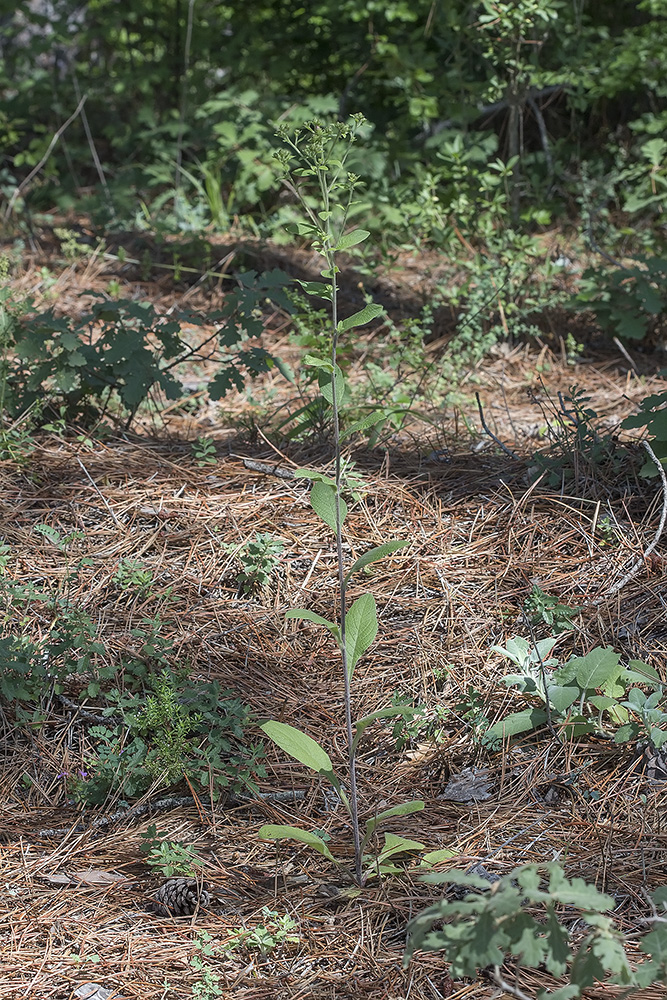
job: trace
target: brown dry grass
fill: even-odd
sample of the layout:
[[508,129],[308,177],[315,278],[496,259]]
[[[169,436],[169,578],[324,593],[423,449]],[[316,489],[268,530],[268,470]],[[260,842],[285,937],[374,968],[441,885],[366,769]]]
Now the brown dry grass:
[[[519,609],[533,582],[584,609],[576,629],[559,640],[561,656],[605,644],[664,669],[667,642],[663,561],[659,555],[614,597],[604,596],[652,538],[660,515],[659,489],[624,469],[579,469],[577,482],[566,491],[530,483],[525,470],[543,417],[529,392],[544,400],[576,382],[589,392],[601,417],[613,426],[648,392],[664,385],[655,375],[657,359],[639,358],[645,377],[638,379],[621,357],[588,355],[575,370],[546,345],[503,351],[472,374],[494,433],[525,458],[513,462],[487,440],[475,451],[462,417],[478,424],[472,389],[463,385],[457,406],[430,412],[438,427],[414,420],[378,455],[356,454],[368,487],[345,524],[350,559],[392,536],[411,542],[353,588],[374,593],[381,623],[378,639],[356,669],[353,692],[355,716],[383,707],[398,690],[429,707],[448,706],[438,744],[423,742],[397,753],[388,726],[372,728],[362,748],[359,769],[361,816],[417,796],[427,802],[424,813],[394,821],[392,828],[436,848],[451,847],[461,868],[479,861],[500,874],[523,862],[562,859],[569,876],[582,876],[616,897],[620,926],[632,932],[647,913],[645,893],[664,881],[665,785],[649,783],[632,762],[632,751],[600,740],[558,745],[546,738],[487,754],[476,741],[458,706],[474,688],[492,722],[519,703],[499,682],[505,667],[489,647],[521,632]],[[321,783],[269,745],[263,792],[302,790],[292,802],[261,799],[219,807],[204,799],[160,813],[159,824],[174,839],[192,844],[207,858],[206,880],[235,901],[226,914],[176,920],[150,916],[141,906],[157,880],[141,860],[139,845],[151,815],[94,826],[71,805],[62,774],[86,765],[86,725],[53,701],[44,726],[15,726],[8,716],[2,763],[0,907],[0,996],[61,999],[89,980],[142,1000],[189,997],[200,976],[191,964],[198,932],[207,931],[221,948],[210,961],[224,995],[242,1000],[432,1000],[480,1000],[494,993],[489,984],[451,982],[442,956],[417,957],[406,972],[401,965],[406,921],[434,895],[413,864],[403,877],[367,886],[356,899],[331,907],[320,894],[333,875],[325,861],[295,846],[262,843],[255,834],[264,821],[329,829],[337,856],[351,853],[344,815],[327,809]],[[132,628],[160,611],[175,663],[188,663],[193,676],[217,680],[238,693],[259,717],[275,717],[303,728],[326,746],[339,770],[344,762],[340,670],[333,645],[315,626],[283,620],[286,609],[302,605],[330,617],[336,606],[335,552],[328,531],[312,513],[305,484],[247,468],[243,456],[292,468],[301,461],[319,469],[329,456],[317,444],[295,446],[283,457],[262,437],[252,445],[234,433],[248,405],[240,396],[186,415],[172,409],[158,431],[147,417],[142,432],[91,444],[43,433],[27,467],[0,466],[0,534],[11,547],[13,578],[61,583],[67,571],[60,554],[33,530],[38,523],[84,531],[73,557],[90,559],[73,588],[72,602],[92,616],[111,663],[133,648]],[[280,570],[259,599],[239,599],[231,560],[219,543],[237,543],[257,531],[270,532],[286,540]],[[268,955],[223,947],[236,930],[262,925],[264,905],[294,917],[300,941]],[[494,787],[490,800],[464,806],[441,798],[447,778],[472,765],[487,767]],[[140,560],[156,581],[150,598],[118,593],[111,580],[123,557]],[[109,280],[100,270],[69,269],[60,279],[59,307],[78,309],[81,291]],[[187,443],[200,434],[212,435],[219,447],[216,466],[197,468]],[[90,869],[119,873],[123,881],[54,885],[50,878]],[[603,514],[615,518],[621,542],[611,549],[602,545],[592,526]],[[32,605],[28,629],[37,637],[53,624],[48,606]],[[290,354],[279,316],[267,331],[266,346]],[[531,994],[541,983],[525,973],[520,987]],[[27,269],[21,286],[35,289],[36,272]],[[134,283],[123,294],[147,294]],[[284,391],[268,376],[263,387]],[[661,986],[644,995],[665,996]],[[169,587],[178,599],[164,602]]]

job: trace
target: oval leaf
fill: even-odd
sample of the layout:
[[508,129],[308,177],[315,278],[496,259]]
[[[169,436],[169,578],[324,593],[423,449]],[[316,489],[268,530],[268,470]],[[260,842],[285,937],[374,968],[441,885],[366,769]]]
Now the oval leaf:
[[568,686],[550,685],[548,689],[549,702],[552,708],[558,713],[563,713],[580,697],[580,690],[574,686]]
[[296,760],[318,773],[327,775],[333,773],[332,763],[326,751],[313,739],[294,727],[287,724],[275,721],[269,721],[260,726],[262,730],[269,739]]
[[331,247],[333,252],[343,251],[350,247],[358,244],[364,241],[370,236],[370,232],[362,229],[358,229],[342,236],[335,247]]
[[[336,518],[336,493],[332,487],[320,481],[314,481],[310,494],[311,506],[326,525],[336,534],[337,529]],[[341,497],[339,503],[341,526],[347,514],[347,505]]]
[[359,419],[352,424],[341,433],[340,438],[342,440],[356,433],[372,427],[374,428],[388,419],[392,415],[394,411],[381,411],[377,410]]
[[339,332],[344,332],[350,329],[359,327],[365,325],[370,322],[378,316],[384,311],[382,306],[374,303],[370,303],[361,310],[346,319],[339,322],[338,327]]
[[316,835],[298,828],[286,825],[263,825],[258,832],[258,836],[263,839],[271,839],[275,840],[288,839],[293,839],[304,843],[335,863],[335,860],[326,844]]
[[540,709],[527,709],[520,712],[510,714],[504,719],[496,723],[487,730],[486,735],[500,739],[509,736],[513,736],[537,728],[547,720],[547,713]]
[[314,612],[303,609],[295,609],[286,612],[285,619],[297,619],[309,621],[318,624],[322,625],[328,629],[338,640],[340,636],[340,630],[338,625],[332,621],[328,620]]
[[397,550],[410,544],[408,540],[392,540],[373,548],[358,559],[355,562],[348,572],[345,578],[346,585],[354,573],[368,565],[383,558]]
[[619,662],[621,657],[610,647],[597,647],[585,656],[569,660],[567,666],[571,668],[576,665],[576,681],[582,689],[602,687],[609,680],[616,677],[620,671]]
[[385,844],[379,855],[377,860],[381,863],[394,856],[401,853],[421,851],[425,848],[425,845],[419,842],[390,833],[385,834]]
[[[318,377],[318,382],[321,394],[326,401],[333,406],[333,400],[334,378],[332,374],[325,371],[321,371]],[[341,369],[336,364],[335,373],[335,379],[336,401],[339,409],[347,400],[347,386]]]
[[359,659],[372,643],[376,637],[378,630],[378,624],[375,600],[372,594],[367,593],[362,595],[352,606],[347,613],[345,620],[346,632],[346,645],[348,672],[350,676]]

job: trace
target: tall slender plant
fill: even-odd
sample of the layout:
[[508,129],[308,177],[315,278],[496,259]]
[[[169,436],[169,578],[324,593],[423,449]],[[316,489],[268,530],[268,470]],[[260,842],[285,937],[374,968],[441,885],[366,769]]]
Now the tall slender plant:
[[[316,513],[335,534],[338,569],[339,620],[332,621],[304,608],[288,611],[286,618],[307,620],[325,626],[334,637],[341,652],[348,761],[349,796],[336,775],[329,756],[318,743],[300,731],[284,723],[270,721],[261,726],[266,735],[292,757],[323,776],[333,785],[350,814],[354,842],[355,880],[361,885],[369,874],[393,871],[388,859],[399,852],[420,849],[423,845],[387,833],[384,847],[374,859],[374,865],[364,874],[364,849],[381,819],[422,810],[424,802],[410,802],[391,808],[370,820],[362,837],[359,824],[356,767],[357,744],[364,730],[376,719],[413,711],[405,706],[389,706],[353,723],[351,708],[351,681],[355,665],[377,636],[378,626],[375,600],[371,593],[362,594],[348,609],[348,587],[353,573],[408,544],[399,540],[386,541],[359,558],[347,571],[343,551],[342,527],[347,513],[341,451],[344,436],[369,428],[384,418],[384,413],[371,413],[341,432],[340,415],[346,399],[345,379],[336,359],[340,336],[373,320],[383,311],[379,305],[369,304],[350,317],[339,321],[337,254],[363,242],[370,234],[361,228],[345,232],[358,178],[346,169],[346,159],[365,119],[357,114],[346,123],[322,124],[318,121],[308,122],[292,133],[282,127],[277,134],[289,147],[277,154],[285,172],[285,184],[302,205],[309,220],[288,227],[293,234],[308,237],[327,265],[321,273],[326,282],[299,282],[307,294],[322,297],[330,303],[332,330],[330,357],[305,356],[306,363],[317,368],[321,394],[332,409],[333,440],[335,455],[335,478],[301,469],[296,474],[313,480],[310,495],[311,504]],[[294,827],[268,825],[261,828],[260,836],[277,839],[290,838],[301,840],[331,860],[335,860],[321,837]],[[315,186],[319,207],[314,207],[308,186]]]

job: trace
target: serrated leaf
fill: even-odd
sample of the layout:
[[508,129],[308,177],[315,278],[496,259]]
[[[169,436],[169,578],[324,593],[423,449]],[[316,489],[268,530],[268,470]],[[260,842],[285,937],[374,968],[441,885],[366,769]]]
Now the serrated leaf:
[[382,559],[401,548],[411,544],[406,540],[392,540],[373,548],[356,560],[346,575],[345,580],[346,586],[354,573],[372,563]]
[[383,312],[383,307],[377,304],[370,303],[361,310],[346,319],[339,322],[338,329],[340,333],[346,332],[347,330],[359,327],[365,325],[373,320]]
[[333,765],[326,751],[314,740],[306,734],[288,724],[270,720],[259,727],[270,740],[292,757],[317,773],[328,776],[333,774]]
[[348,674],[351,675],[357,662],[375,639],[378,631],[378,624],[375,600],[372,594],[367,593],[358,598],[346,614],[345,621],[347,662]]
[[275,840],[290,839],[297,840],[309,846],[332,862],[336,863],[334,858],[325,842],[315,834],[298,828],[286,825],[276,825],[268,824],[262,826],[258,832],[258,836],[263,839],[271,839]]
[[[336,518],[336,493],[334,488],[320,481],[314,481],[310,493],[310,502],[314,510],[326,525],[336,534],[337,529]],[[339,500],[340,522],[342,526],[347,514],[347,505],[341,496]]]

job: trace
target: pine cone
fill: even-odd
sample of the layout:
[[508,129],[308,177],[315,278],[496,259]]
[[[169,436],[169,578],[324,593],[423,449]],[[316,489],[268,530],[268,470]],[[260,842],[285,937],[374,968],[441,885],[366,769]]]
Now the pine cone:
[[188,916],[194,914],[198,907],[202,909],[208,909],[210,902],[210,896],[205,885],[200,885],[195,878],[180,877],[167,880],[157,891],[153,896],[154,901],[150,906],[150,910],[159,916]]

